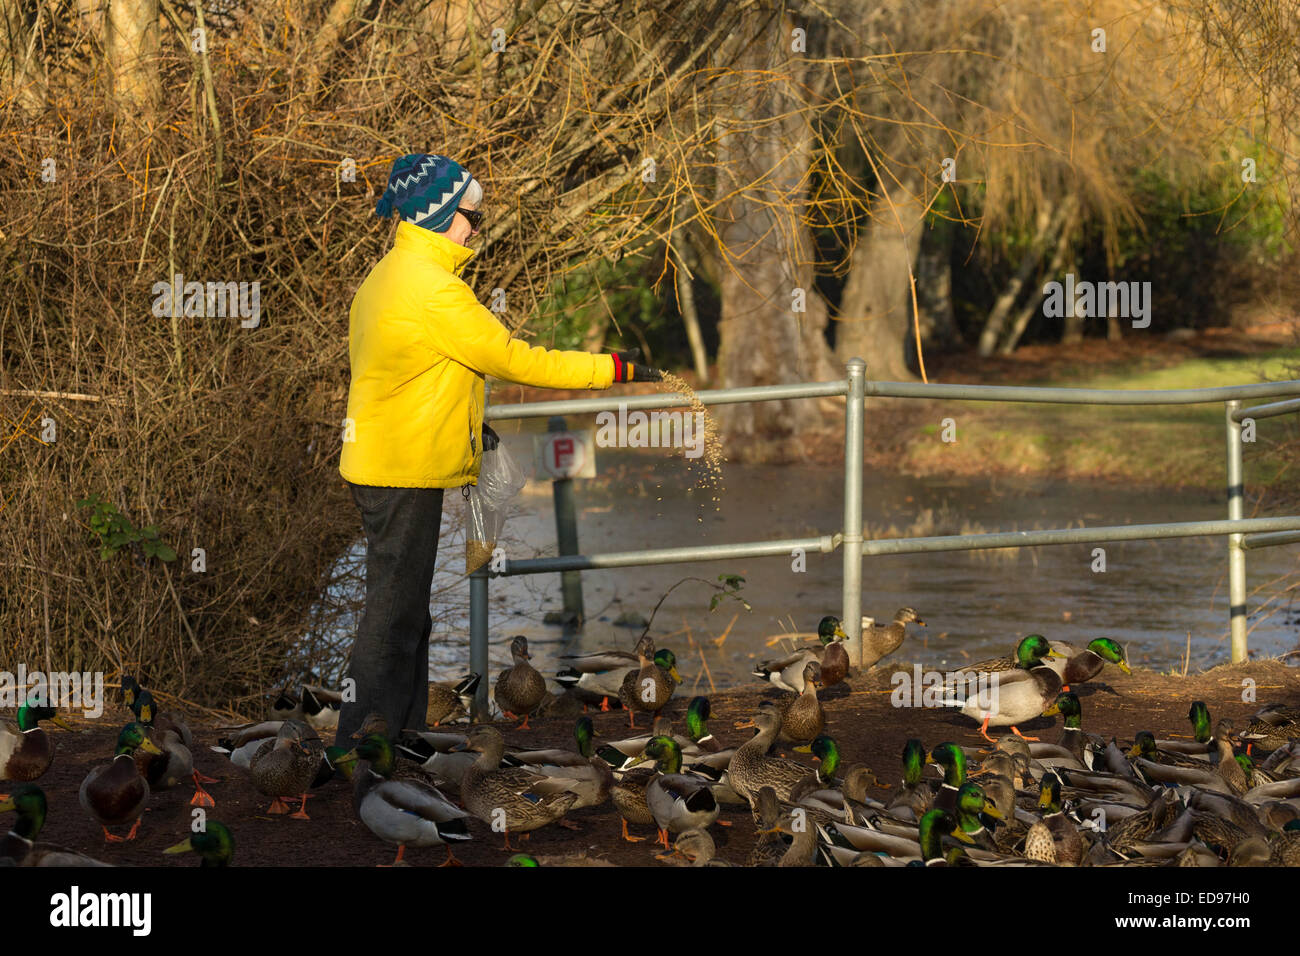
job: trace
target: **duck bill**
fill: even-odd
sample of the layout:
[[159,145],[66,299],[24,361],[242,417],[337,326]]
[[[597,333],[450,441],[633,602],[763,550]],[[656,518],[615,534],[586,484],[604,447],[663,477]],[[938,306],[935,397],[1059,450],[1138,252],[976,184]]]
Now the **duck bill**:
[[60,716],[55,716],[51,718],[51,722],[64,729],[72,732],[75,728],[66,720]]
[[10,812],[16,810],[16,804],[10,795],[0,795],[0,812]]
[[1043,790],[1038,798],[1037,805],[1040,808],[1048,808],[1051,804],[1051,796],[1049,791]]
[[834,636],[844,640],[848,639],[848,634],[843,630],[842,625],[837,624],[834,630]]
[[679,684],[684,683],[675,665],[669,668],[669,674],[674,681]]
[[1130,666],[1127,661],[1122,660],[1117,663],[1117,665],[1122,672],[1127,675],[1131,675],[1132,671]]
[[145,738],[141,743],[139,748],[147,753],[157,755],[162,754],[162,750],[148,738]]
[[962,842],[973,846],[975,842],[974,838],[959,826],[953,831],[952,835]]
[[1005,817],[992,802],[986,802],[982,812],[993,819],[1000,820],[1004,820]]
[[1059,706],[1054,703],[1042,712],[1042,716],[1047,717],[1054,716],[1060,713]]
[[169,855],[184,853],[193,851],[192,840],[189,838],[179,843],[164,849],[162,852]]

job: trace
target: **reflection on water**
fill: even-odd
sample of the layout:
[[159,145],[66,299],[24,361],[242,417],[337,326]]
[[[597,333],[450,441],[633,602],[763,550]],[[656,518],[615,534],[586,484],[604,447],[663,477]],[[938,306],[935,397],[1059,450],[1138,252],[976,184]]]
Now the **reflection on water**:
[[[1226,542],[1221,538],[1105,544],[1105,573],[1093,571],[1095,545],[1057,546],[1015,552],[951,553],[864,558],[863,612],[885,621],[901,606],[914,606],[929,625],[912,633],[896,657],[940,668],[1007,653],[1025,632],[1081,643],[1105,634],[1127,645],[1130,660],[1148,667],[1181,669],[1186,652],[1193,670],[1227,660]],[[492,672],[508,663],[508,637],[519,632],[529,637],[536,667],[551,675],[559,655],[617,645],[630,650],[640,631],[612,625],[622,612],[649,614],[665,591],[684,576],[716,581],[719,574],[741,574],[751,614],[730,600],[708,613],[712,590],[698,582],[674,590],[660,608],[651,633],[674,650],[688,685],[709,689],[701,658],[718,687],[745,683],[755,662],[774,654],[766,639],[789,630],[813,631],[821,615],[840,613],[840,556],[809,553],[805,573],[794,573],[788,556],[583,573],[587,626],[574,636],[542,623],[543,614],[560,606],[558,574],[491,580]],[[707,511],[703,523],[681,459],[601,450],[601,479],[577,482],[580,542],[585,553],[833,534],[841,525],[842,472],[835,466],[726,466],[726,492],[719,512]],[[1155,493],[1123,486],[1031,481],[918,479],[868,472],[865,482],[864,518],[871,533],[908,535],[1225,518],[1224,499],[1202,493]],[[1284,588],[1297,569],[1297,545],[1248,553],[1252,652],[1273,656],[1296,648],[1300,613],[1292,613]],[[467,585],[456,541],[444,533],[443,547],[455,557],[435,581],[435,592],[448,587],[458,606],[435,634],[430,673],[439,678],[465,672],[468,660]],[[529,482],[507,526],[507,553],[516,558],[556,554],[550,484]],[[509,436],[506,443],[521,461],[532,460],[529,436]],[[459,496],[450,495],[444,529],[456,529],[461,521]]]

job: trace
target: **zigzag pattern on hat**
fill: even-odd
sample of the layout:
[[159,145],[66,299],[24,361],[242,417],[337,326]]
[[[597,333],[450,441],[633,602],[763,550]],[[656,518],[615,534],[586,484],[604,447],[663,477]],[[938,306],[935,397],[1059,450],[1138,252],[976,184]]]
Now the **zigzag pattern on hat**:
[[435,166],[440,157],[433,155],[426,155],[417,167],[410,173],[404,176],[394,177],[388,186],[391,188],[406,189],[426,176]]
[[417,224],[432,216],[455,197],[468,183],[469,177],[467,173],[454,187],[443,193],[436,199],[432,199],[423,210],[414,210],[411,214],[411,220]]

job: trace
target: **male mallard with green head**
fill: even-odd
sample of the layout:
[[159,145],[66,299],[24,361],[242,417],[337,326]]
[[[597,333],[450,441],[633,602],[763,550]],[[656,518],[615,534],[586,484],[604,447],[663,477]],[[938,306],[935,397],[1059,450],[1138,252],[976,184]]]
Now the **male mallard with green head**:
[[132,678],[134,693],[130,694],[130,706],[138,721],[148,728],[151,738],[164,752],[158,756],[136,754],[137,763],[141,765],[141,771],[149,780],[153,790],[171,789],[187,777],[193,782],[195,792],[190,802],[192,806],[215,807],[214,799],[204,790],[202,784],[218,781],[200,773],[193,765],[193,735],[185,720],[176,712],[159,710],[150,691],[139,687]]
[[716,820],[720,811],[708,780],[681,772],[682,760],[680,747],[671,736],[656,736],[648,744],[641,760],[654,760],[656,772],[646,787],[646,800],[659,832],[658,842],[666,849],[670,849],[669,834],[697,828],[705,828]]
[[204,829],[181,842],[163,850],[164,854],[177,854],[194,851],[201,859],[200,868],[229,866],[233,858],[234,848],[234,838],[228,827],[218,821],[207,820]]
[[936,764],[942,768],[944,776],[943,782],[935,794],[933,807],[951,812],[956,808],[958,791],[967,779],[967,765],[965,751],[959,746],[950,742],[942,742],[935,747],[926,755],[925,764]]
[[804,672],[807,664],[816,663],[822,668],[823,686],[831,686],[840,682],[847,676],[849,661],[843,642],[847,637],[838,618],[829,615],[822,618],[816,633],[822,647],[802,647],[785,656],[762,663],[752,672],[754,676],[770,683],[777,688],[797,694],[802,693],[804,688]]
[[1003,819],[1003,815],[979,784],[968,780],[958,790],[955,805],[955,814],[959,827],[974,844],[982,849],[998,852],[999,848],[986,826],[986,817],[996,821]]
[[339,765],[353,765],[353,803],[358,818],[378,837],[399,847],[393,866],[403,864],[405,847],[447,846],[447,859],[441,866],[459,866],[451,848],[453,843],[471,840],[466,821],[470,815],[447,799],[424,775],[416,772],[394,773],[397,765],[388,738],[371,732],[352,750],[338,759]]
[[933,806],[935,793],[929,782],[924,779],[924,769],[927,763],[927,755],[922,740],[915,738],[906,740],[902,755],[903,772],[903,785],[887,805],[887,811],[894,812],[906,808],[911,819],[917,821]]
[[7,719],[0,723],[0,780],[29,781],[37,779],[47,771],[53,760],[56,748],[48,733],[38,725],[41,720],[48,720],[65,729],[72,730],[71,725],[58,715],[55,708],[29,701],[18,709],[15,720]]
[[1062,686],[1060,676],[1042,663],[1053,656],[1048,641],[1040,635],[1030,634],[1019,642],[1016,654],[1016,667],[1009,669],[994,667],[987,669],[982,665],[962,669],[962,673],[975,675],[977,686],[958,690],[958,695],[943,701],[944,705],[959,707],[966,716],[982,721],[979,732],[990,744],[995,741],[986,733],[989,726],[1002,727],[1009,726],[1013,733],[1027,740],[1038,740],[1020,734],[1017,724],[1041,715],[1054,701]]
[[1132,674],[1123,648],[1111,638],[1101,637],[1091,640],[1086,647],[1081,648],[1074,644],[1062,641],[1050,641],[1050,647],[1054,657],[1047,665],[1061,677],[1063,688],[1068,691],[1070,684],[1085,682],[1095,678],[1107,663],[1115,664],[1124,674]]
[[960,828],[954,815],[946,810],[935,808],[923,815],[918,826],[918,840],[923,864],[927,867],[936,866],[946,866],[959,862],[965,855],[959,848],[954,847],[951,851],[946,851],[943,846],[943,837],[952,837],[968,845],[974,841]]
[[[138,748],[157,755],[159,749],[147,736],[145,727],[137,721],[123,726],[117,740],[114,760],[109,764],[93,768],[83,780],[79,792],[80,803],[101,825],[107,842],[122,842],[135,839],[139,829],[141,815],[150,795],[149,784],[139,772],[133,754]],[[132,819],[134,823],[126,838],[110,834],[107,826],[124,824]]]
[[565,668],[557,673],[555,680],[563,687],[576,690],[583,701],[598,702],[602,712],[610,710],[610,698],[618,699],[624,679],[628,672],[638,668],[640,663],[637,654],[619,649],[607,649],[580,655],[561,655],[560,660],[568,662]]
[[38,785],[27,783],[15,789],[11,795],[0,800],[0,812],[16,811],[17,818],[12,828],[0,841],[0,865],[12,865],[46,867],[89,866],[100,867],[110,865],[78,853],[50,844],[39,844],[35,842],[46,821],[47,811],[46,795]]
[[[657,655],[649,638],[644,636],[637,644],[638,668],[625,674],[619,693],[619,699],[628,711],[629,726],[635,727],[634,715],[636,711],[656,713],[665,706],[682,680],[675,666],[675,657],[671,651],[661,650]],[[659,663],[661,654],[663,663]]]
[[1042,821],[1052,835],[1056,864],[1076,867],[1082,861],[1084,845],[1077,826],[1064,811],[1061,798],[1061,781],[1055,773],[1047,773],[1041,778],[1038,805],[1043,814]]
[[495,687],[495,697],[498,705],[509,719],[523,718],[516,730],[529,729],[528,716],[536,710],[547,695],[544,677],[531,665],[527,639],[522,635],[517,635],[511,640],[510,651],[513,663],[499,674]]

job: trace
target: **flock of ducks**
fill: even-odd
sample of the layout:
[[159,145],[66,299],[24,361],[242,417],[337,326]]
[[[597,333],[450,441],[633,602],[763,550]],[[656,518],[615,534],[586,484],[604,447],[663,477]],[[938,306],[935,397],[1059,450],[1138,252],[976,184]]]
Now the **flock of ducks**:
[[[336,780],[346,781],[357,820],[396,849],[394,864],[404,864],[407,849],[443,847],[447,865],[458,865],[453,848],[472,839],[470,820],[482,821],[513,854],[508,865],[535,866],[539,861],[511,844],[546,826],[581,829],[582,810],[609,803],[619,814],[622,840],[636,844],[654,838],[657,859],[682,865],[722,866],[713,835],[748,810],[756,833],[748,864],[756,866],[1044,865],[1300,865],[1300,709],[1269,704],[1238,735],[1227,719],[1214,724],[1203,701],[1191,705],[1191,739],[1166,741],[1139,730],[1128,747],[1086,732],[1079,696],[1070,687],[1095,679],[1108,664],[1130,672],[1123,648],[1106,637],[1080,647],[1029,634],[1010,655],[964,667],[965,687],[996,686],[994,697],[953,692],[942,701],[979,724],[987,749],[909,739],[902,752],[901,780],[883,783],[865,765],[844,766],[819,692],[850,674],[841,623],[829,615],[819,623],[817,644],[760,665],[754,674],[783,692],[735,727],[752,734],[728,748],[710,732],[711,701],[695,696],[685,708],[683,733],[676,733],[662,711],[681,682],[672,653],[643,636],[633,649],[567,657],[557,680],[564,692],[606,712],[617,699],[635,730],[637,714],[651,714],[650,730],[620,739],[603,738],[586,712],[575,720],[572,748],[511,749],[498,729],[485,723],[460,734],[437,726],[464,714],[480,679],[475,675],[430,689],[430,730],[391,728],[371,714],[353,738],[326,746],[316,731],[330,725],[328,697],[312,687],[296,699],[278,701],[272,720],[234,727],[216,748],[272,802],[266,812],[306,821],[308,797]],[[178,715],[158,710],[149,691],[127,676],[122,693],[135,718],[119,731],[112,761],[91,770],[80,787],[81,804],[111,841],[134,839],[152,790],[193,786],[192,805],[214,805],[193,762],[193,734]],[[55,749],[39,722],[60,720],[52,710],[28,705],[0,730],[0,778],[22,782],[0,805],[18,818],[0,847],[0,865],[93,865],[98,861],[37,840],[46,817],[45,794],[34,782],[50,765]],[[499,707],[523,729],[549,694],[521,636],[510,641],[512,664],[498,675],[494,690]],[[204,830],[165,851],[197,853],[205,866],[229,865],[234,856],[232,829],[211,819]],[[900,646],[907,624],[923,623],[912,608],[903,608],[890,624],[864,630],[865,660],[876,660]],[[1022,736],[1016,726],[1038,716],[1062,716],[1062,734],[1054,744]],[[1008,727],[1012,732],[993,739],[989,727]],[[811,754],[812,765],[784,752]]]

